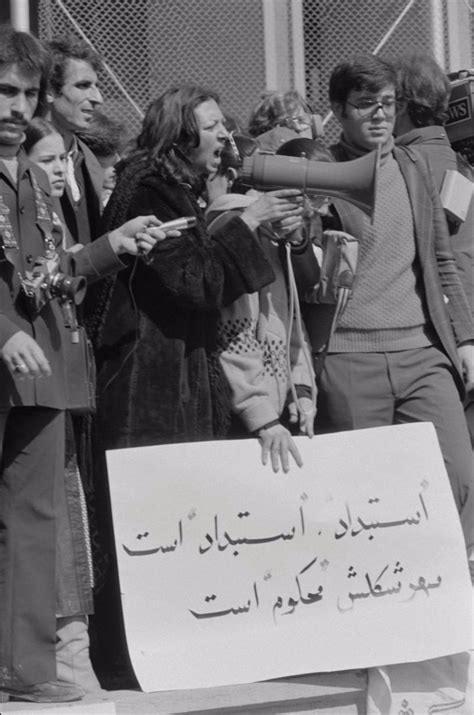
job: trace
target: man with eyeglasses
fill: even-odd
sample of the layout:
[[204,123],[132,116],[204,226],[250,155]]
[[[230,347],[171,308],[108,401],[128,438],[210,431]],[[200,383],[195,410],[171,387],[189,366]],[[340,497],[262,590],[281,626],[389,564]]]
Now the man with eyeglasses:
[[[342,128],[341,138],[331,149],[337,161],[353,160],[377,148],[381,154],[373,222],[362,211],[345,201],[333,201],[344,230],[360,239],[358,267],[352,295],[330,341],[319,385],[318,417],[326,432],[422,421],[432,422],[435,426],[460,517],[469,559],[474,560],[474,527],[472,452],[462,402],[466,390],[474,387],[473,327],[469,307],[457,272],[445,218],[437,190],[428,172],[423,172],[421,156],[394,146],[392,135],[397,112],[396,75],[392,66],[373,55],[357,55],[338,65],[331,74],[329,92],[332,109]],[[368,710],[373,714],[403,709],[403,697],[416,698],[426,712],[442,700],[441,691],[448,689],[447,701],[457,692],[470,658],[468,653],[433,660],[368,669]]]
[[373,222],[361,210],[346,202],[334,201],[344,230],[360,239],[359,262],[352,296],[331,339],[320,382],[319,421],[324,431],[356,429],[418,421],[434,422],[470,554],[474,559],[474,528],[472,452],[462,404],[466,389],[474,387],[474,330],[468,304],[456,269],[444,214],[437,191],[429,175],[421,173],[421,162],[401,148],[394,147],[392,135],[397,110],[396,75],[391,65],[373,55],[357,55],[338,65],[331,75],[329,92],[332,109],[342,128],[341,138],[331,149],[337,161],[353,160],[377,148],[381,153]]

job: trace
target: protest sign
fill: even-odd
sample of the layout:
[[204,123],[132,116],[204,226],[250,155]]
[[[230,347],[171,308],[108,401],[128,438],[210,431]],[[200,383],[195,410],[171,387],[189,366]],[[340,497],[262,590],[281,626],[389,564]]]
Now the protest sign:
[[260,446],[256,439],[182,444],[109,451],[107,457],[122,601],[129,653],[138,681],[145,691],[195,688],[242,683],[313,672],[340,670],[432,658],[469,649],[470,585],[463,538],[435,431],[430,422],[295,439],[305,464],[301,469],[293,464],[288,475],[261,465]]

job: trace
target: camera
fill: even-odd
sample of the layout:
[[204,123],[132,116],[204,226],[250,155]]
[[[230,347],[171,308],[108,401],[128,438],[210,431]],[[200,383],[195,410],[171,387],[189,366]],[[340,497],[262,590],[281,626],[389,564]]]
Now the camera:
[[449,140],[453,149],[463,155],[469,164],[474,165],[474,123],[473,119],[474,111],[474,69],[462,70],[448,75],[451,85],[451,93],[448,108],[448,117],[445,126]]
[[58,254],[53,254],[36,258],[32,271],[26,271],[24,276],[19,275],[23,292],[26,297],[30,310],[34,313],[39,313],[46,304],[54,298],[58,298],[61,303],[71,303],[78,306],[83,300],[86,292],[86,279],[82,276],[75,277],[60,271],[60,260]]

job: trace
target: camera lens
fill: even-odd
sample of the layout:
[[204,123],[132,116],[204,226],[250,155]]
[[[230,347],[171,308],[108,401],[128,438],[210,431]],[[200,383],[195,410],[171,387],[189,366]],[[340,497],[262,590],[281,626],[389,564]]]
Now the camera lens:
[[53,295],[72,301],[78,306],[84,299],[86,291],[86,279],[82,276],[74,277],[63,273],[57,272],[51,279],[51,291]]

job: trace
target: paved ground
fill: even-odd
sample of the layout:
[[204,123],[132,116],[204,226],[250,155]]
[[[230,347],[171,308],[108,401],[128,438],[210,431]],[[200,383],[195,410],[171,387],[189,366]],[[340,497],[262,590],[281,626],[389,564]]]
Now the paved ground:
[[57,715],[173,715],[189,713],[196,715],[225,715],[232,713],[265,713],[274,715],[300,713],[323,715],[365,715],[365,693],[366,679],[364,671],[350,671],[342,673],[333,673],[302,676],[246,685],[232,686],[197,690],[150,693],[128,690],[105,691],[97,697],[89,696],[79,703],[66,705],[36,705],[18,702],[0,705],[0,714],[13,712],[17,715],[40,713],[46,715],[48,711]]

